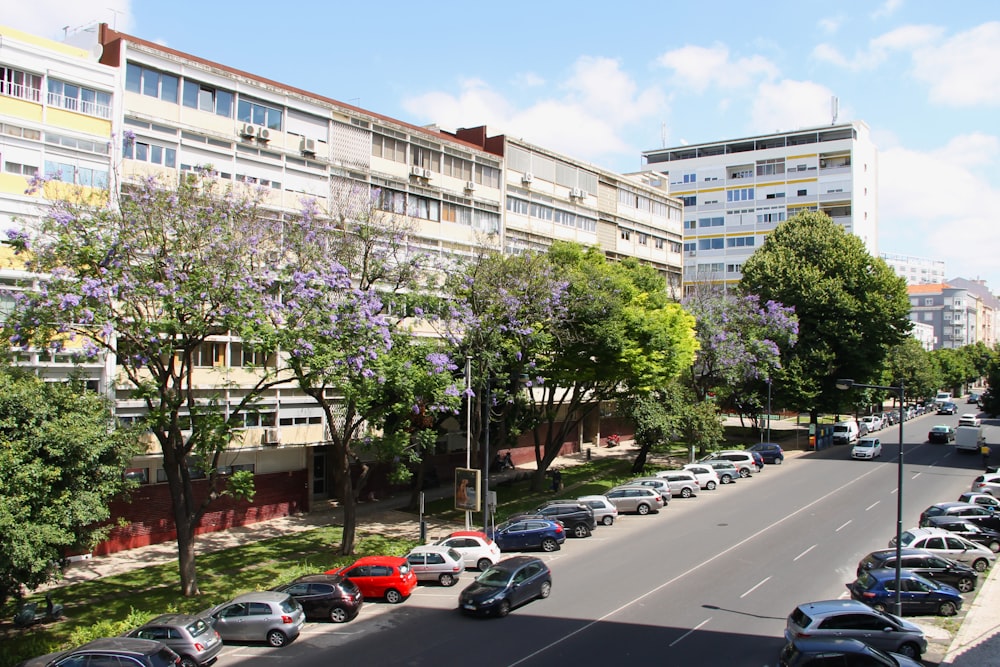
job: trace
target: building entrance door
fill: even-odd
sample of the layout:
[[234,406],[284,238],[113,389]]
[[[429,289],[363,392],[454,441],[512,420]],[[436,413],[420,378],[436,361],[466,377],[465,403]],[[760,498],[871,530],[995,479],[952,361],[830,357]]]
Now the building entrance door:
[[329,496],[326,473],[327,457],[326,452],[317,450],[313,451],[312,497],[316,499],[323,499]]

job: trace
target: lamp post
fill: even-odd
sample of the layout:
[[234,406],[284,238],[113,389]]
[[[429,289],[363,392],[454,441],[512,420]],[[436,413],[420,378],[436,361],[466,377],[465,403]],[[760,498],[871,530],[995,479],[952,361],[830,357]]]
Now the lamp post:
[[771,442],[770,422],[771,416],[772,405],[771,404],[771,395],[772,383],[770,377],[768,377],[767,382],[768,391],[767,412],[767,442]]
[[851,379],[838,379],[835,384],[838,389],[845,390],[856,388],[871,389],[897,392],[899,397],[899,450],[897,470],[897,506],[895,552],[895,615],[902,616],[901,596],[901,547],[903,503],[904,439],[904,418],[905,390],[902,378],[898,387],[863,384],[855,382]]

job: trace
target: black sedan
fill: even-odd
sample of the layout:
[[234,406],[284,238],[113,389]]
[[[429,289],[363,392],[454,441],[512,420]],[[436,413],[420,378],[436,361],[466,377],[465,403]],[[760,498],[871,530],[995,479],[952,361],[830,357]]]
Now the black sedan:
[[928,442],[933,443],[940,443],[947,444],[955,440],[955,431],[951,426],[943,425],[935,425],[930,430],[928,434]]
[[459,597],[458,609],[463,613],[504,617],[514,608],[536,599],[544,599],[550,595],[552,584],[551,572],[545,562],[538,558],[529,556],[514,556],[500,561],[479,575],[474,582],[464,589]]
[[321,618],[336,623],[342,623],[354,619],[358,614],[363,604],[363,595],[356,584],[340,575],[317,574],[303,576],[290,583],[276,587],[273,590],[289,594],[301,604],[307,618]]

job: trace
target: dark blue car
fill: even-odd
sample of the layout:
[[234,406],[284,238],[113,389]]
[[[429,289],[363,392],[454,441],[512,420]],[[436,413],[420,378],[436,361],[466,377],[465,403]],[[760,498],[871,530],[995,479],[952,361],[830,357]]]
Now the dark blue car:
[[[950,586],[929,580],[911,571],[902,570],[900,579],[902,614],[920,614],[933,613],[945,616],[955,615],[962,605],[963,600],[958,590]],[[849,585],[852,598],[881,611],[894,610],[896,598],[895,577],[895,569],[875,569],[861,573],[855,582]]]
[[489,535],[497,544],[502,551],[519,551],[527,549],[540,549],[547,552],[557,551],[566,538],[565,530],[561,524],[555,521],[536,518],[526,518],[506,522],[497,526]]
[[769,464],[781,464],[784,458],[783,451],[780,445],[776,443],[759,443],[749,448],[749,451],[759,454],[764,463]]
[[535,599],[546,599],[551,592],[552,578],[549,568],[540,558],[528,556],[515,556],[500,561],[490,567],[477,577],[475,581],[463,590],[459,597],[459,609],[464,613],[485,615],[490,613],[503,618],[514,608]]

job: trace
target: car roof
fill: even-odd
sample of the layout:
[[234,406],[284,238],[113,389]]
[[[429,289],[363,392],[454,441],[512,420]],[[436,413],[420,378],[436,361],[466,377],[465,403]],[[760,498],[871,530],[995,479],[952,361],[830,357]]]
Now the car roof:
[[646,485],[632,484],[623,484],[608,490],[610,491],[628,489],[636,489],[646,491],[658,495],[655,489],[650,486]]
[[545,565],[545,562],[540,558],[533,556],[520,555],[518,556],[513,556],[500,560],[491,567],[509,570],[517,569],[531,562],[539,562]]
[[[882,560],[886,560],[890,558],[895,558],[896,552],[895,547],[873,551],[866,556],[861,560],[865,560],[870,558]],[[912,548],[908,547],[904,547],[900,549],[900,556],[924,555],[940,557],[933,553],[924,549]]]
[[858,639],[843,637],[798,637],[792,640],[792,642],[800,652],[818,653],[825,652],[831,652],[831,653],[852,651],[857,652],[863,651],[866,644]]
[[145,654],[164,646],[160,641],[144,639],[123,637],[111,637],[109,638],[99,638],[85,644],[66,651],[68,653],[84,649],[113,650],[124,652],[132,652],[138,654]]
[[797,608],[802,610],[809,615],[813,617],[818,615],[825,614],[859,611],[872,612],[872,608],[860,601],[849,599],[840,599],[836,600],[825,600],[799,604]]
[[952,427],[951,427],[947,425],[935,425],[931,427],[931,430],[951,430]]
[[462,530],[451,532],[445,539],[452,537],[478,537],[484,539],[489,539],[487,535],[480,531]]
[[287,593],[272,591],[256,591],[239,595],[232,599],[228,604],[239,602],[260,602],[264,601],[271,602],[278,602],[288,597]]
[[340,574],[314,574],[301,576],[289,583],[327,583],[336,584],[341,583],[346,579]]
[[607,498],[602,495],[584,495],[586,496],[581,496],[576,500],[580,502],[595,501],[602,501],[607,502]]
[[453,547],[447,546],[429,544],[431,545],[420,545],[412,548],[409,553],[447,553],[451,551]]
[[931,527],[917,527],[915,528],[911,528],[906,531],[915,537],[915,538],[930,535],[944,535],[957,537],[961,538],[962,537],[950,531],[941,528]]
[[342,569],[346,570],[361,565],[397,565],[405,563],[406,559],[398,556],[392,556],[375,555],[371,556],[367,556],[357,559],[354,563]]
[[936,507],[947,510],[948,509],[952,509],[970,507],[979,507],[973,503],[970,503],[962,501],[948,501],[944,502],[936,503],[929,507]]
[[143,626],[164,625],[177,625],[179,626],[186,625],[202,617],[196,614],[176,613],[166,613],[153,618],[147,621]]

